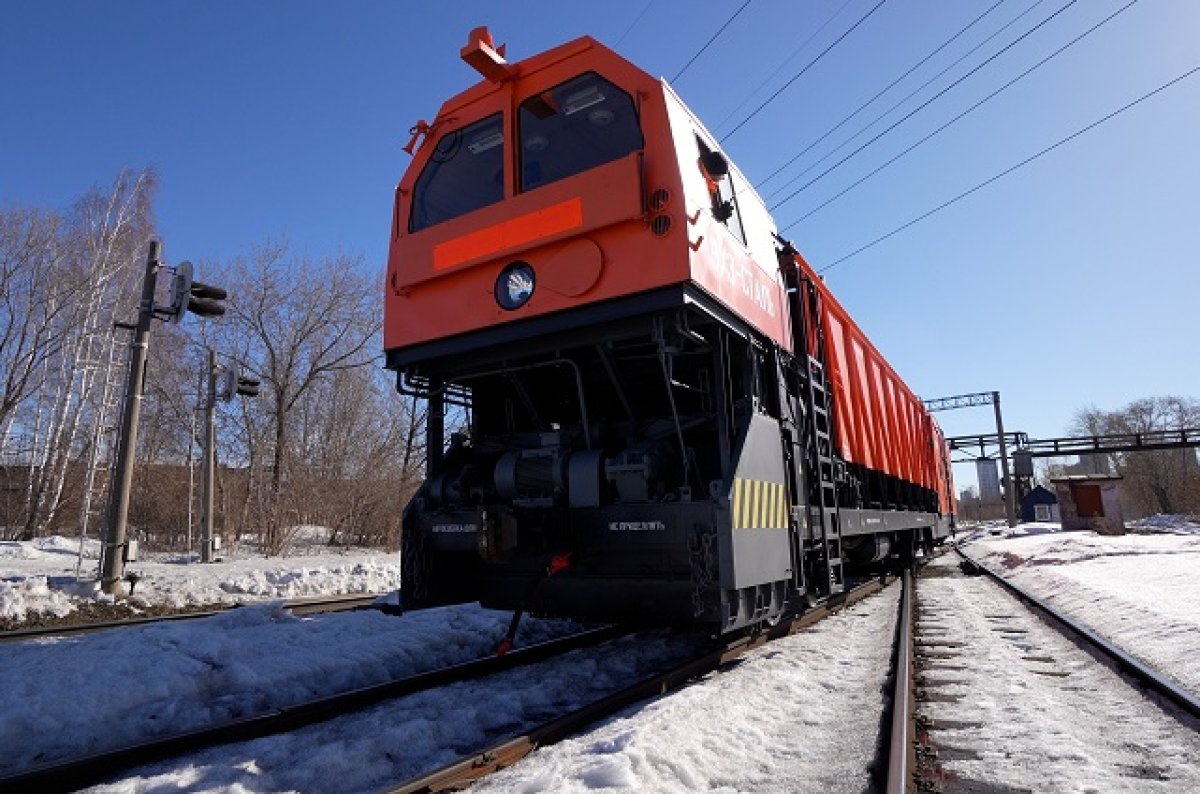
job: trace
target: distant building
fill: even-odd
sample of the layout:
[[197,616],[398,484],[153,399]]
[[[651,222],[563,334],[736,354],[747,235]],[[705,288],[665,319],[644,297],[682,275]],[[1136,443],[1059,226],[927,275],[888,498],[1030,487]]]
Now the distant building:
[[1052,478],[1058,500],[1063,530],[1092,530],[1105,535],[1125,535],[1122,509],[1119,496],[1120,475],[1074,475]]
[[1021,523],[1036,522],[1055,522],[1060,520],[1058,500],[1054,492],[1039,484],[1021,498]]
[[980,501],[984,504],[996,503],[1002,501],[1000,482],[996,460],[982,457],[975,460],[976,466]]

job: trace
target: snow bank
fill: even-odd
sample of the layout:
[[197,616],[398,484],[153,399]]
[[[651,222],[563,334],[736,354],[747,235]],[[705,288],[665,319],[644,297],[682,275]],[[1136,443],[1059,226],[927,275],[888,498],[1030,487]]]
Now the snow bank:
[[1165,514],[1158,514],[1126,523],[1131,528],[1137,530],[1151,530],[1181,534],[1200,535],[1200,518],[1188,516]]
[[794,636],[774,642],[749,656],[734,669],[714,675],[669,697],[634,707],[585,734],[538,752],[525,761],[488,779],[474,791],[581,792],[613,788],[629,791],[697,791],[858,792],[866,788],[878,736],[900,587],[893,587]]
[[47,577],[37,576],[26,579],[19,579],[15,581],[0,581],[0,618],[21,621],[25,620],[31,612],[59,617],[63,617],[75,610],[74,600],[64,592],[50,587]]
[[[325,549],[310,554],[269,558],[253,554],[201,565],[192,557],[171,553],[146,555],[126,568],[139,576],[129,602],[132,606],[181,608],[338,594],[381,593],[398,588],[400,579],[399,555],[375,550],[345,551]],[[65,616],[86,602],[112,601],[95,588],[100,545],[95,539],[84,544],[84,561],[80,565],[78,538],[46,537],[29,542],[0,542],[0,618],[23,620],[39,615]]]

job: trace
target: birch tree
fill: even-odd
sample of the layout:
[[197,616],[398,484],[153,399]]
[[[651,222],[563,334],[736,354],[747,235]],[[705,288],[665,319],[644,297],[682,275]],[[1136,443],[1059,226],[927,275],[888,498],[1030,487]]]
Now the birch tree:
[[63,506],[66,480],[71,459],[102,442],[101,430],[114,401],[111,387],[122,365],[120,339],[113,337],[113,322],[128,318],[138,297],[134,284],[153,226],[151,202],[156,180],[152,170],[121,173],[109,189],[93,189],[77,202],[58,231],[57,246],[61,251],[53,271],[57,300],[51,335],[55,337],[54,354],[43,359],[38,395],[26,421],[32,440],[25,522],[20,537],[31,540],[50,526]]

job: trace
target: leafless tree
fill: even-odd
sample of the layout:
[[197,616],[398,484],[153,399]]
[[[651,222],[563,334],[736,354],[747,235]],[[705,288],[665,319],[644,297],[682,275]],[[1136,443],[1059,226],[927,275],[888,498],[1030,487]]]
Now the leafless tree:
[[281,515],[283,486],[291,473],[293,458],[305,459],[303,425],[305,401],[317,394],[329,379],[342,372],[373,365],[380,326],[377,278],[365,274],[361,261],[345,255],[316,260],[305,257],[288,258],[286,245],[265,246],[248,259],[239,259],[223,270],[221,278],[230,293],[228,314],[221,325],[231,358],[262,383],[262,394],[247,413],[246,434],[251,443],[250,457],[266,457],[268,472],[266,545],[276,551],[280,547],[285,516]]
[[[70,309],[69,283],[60,278],[64,253],[60,238],[61,219],[57,214],[35,209],[14,209],[0,212],[0,459],[15,452],[8,447],[18,407],[41,385],[48,361],[59,353],[69,326],[61,321],[62,314]],[[16,450],[17,460],[21,459],[22,450]]]
[[[1103,456],[1111,469],[1124,477],[1123,492],[1134,513],[1173,513],[1200,510],[1200,467],[1195,449],[1185,449],[1119,453]],[[1131,434],[1162,430],[1200,427],[1200,401],[1175,395],[1137,399],[1119,410],[1106,411],[1090,406],[1078,411],[1070,431],[1082,435]]]
[[[37,393],[28,399],[22,417],[24,436],[29,439],[29,479],[21,537],[28,539],[42,533],[55,519],[64,505],[64,489],[72,466],[80,463],[89,449],[95,453],[104,442],[103,429],[116,400],[112,385],[119,379],[123,350],[113,331],[114,320],[126,318],[137,298],[133,285],[146,244],[153,231],[151,199],[156,180],[152,171],[123,172],[109,189],[89,191],[56,227],[54,267],[48,278],[52,285],[53,320],[47,335],[55,340],[50,354],[43,357],[38,368]],[[94,467],[95,454],[84,465]]]
[[[229,290],[228,313],[223,318],[178,329],[157,325],[148,363],[130,523],[155,543],[179,544],[188,511],[188,467],[199,384],[206,370],[205,350],[216,349],[222,363],[262,381],[261,396],[218,405],[218,528],[256,533],[267,552],[281,552],[291,529],[307,523],[329,528],[328,543],[398,545],[401,509],[419,483],[424,459],[424,403],[395,394],[393,377],[380,368],[380,279],[353,256],[289,257],[285,245],[269,245],[229,264],[201,263],[198,273]],[[70,531],[73,519],[103,512],[104,464],[109,460],[123,383],[128,339],[112,323],[132,319],[146,245],[154,227],[151,209],[154,174],[123,172],[110,188],[93,190],[64,213],[18,208],[0,211],[0,453],[3,474],[0,522],[6,537],[32,537],[50,530]]]

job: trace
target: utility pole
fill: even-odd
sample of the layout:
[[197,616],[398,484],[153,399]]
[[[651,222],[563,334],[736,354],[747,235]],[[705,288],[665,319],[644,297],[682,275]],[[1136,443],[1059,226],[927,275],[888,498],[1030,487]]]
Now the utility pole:
[[1010,475],[1010,469],[1000,404],[1000,395],[998,391],[992,391],[992,400],[994,408],[999,445],[1002,475],[1002,482],[1004,486],[1005,508],[1008,526],[1011,528],[1016,526],[1015,494],[1015,485]]
[[207,366],[206,370],[207,386],[204,407],[205,413],[202,478],[202,518],[201,563],[209,563],[213,562],[214,496],[215,470],[215,413],[217,370],[216,352],[210,348],[207,352]]
[[117,462],[106,515],[107,523],[105,539],[102,549],[102,564],[101,587],[106,594],[117,594],[124,571],[127,548],[127,518],[138,427],[143,394],[145,369],[150,330],[155,314],[155,293],[158,273],[161,268],[161,242],[152,239],[149,246],[137,321],[131,345],[126,394],[118,441]]

